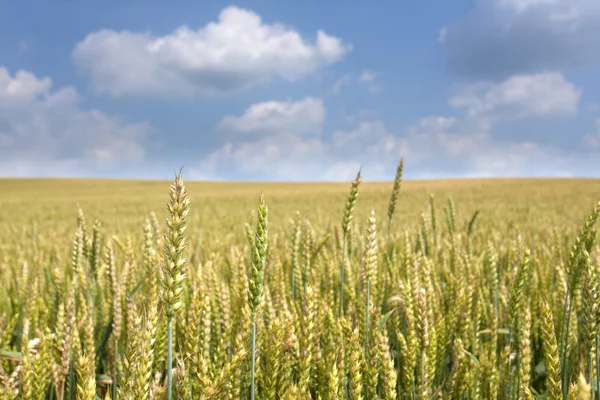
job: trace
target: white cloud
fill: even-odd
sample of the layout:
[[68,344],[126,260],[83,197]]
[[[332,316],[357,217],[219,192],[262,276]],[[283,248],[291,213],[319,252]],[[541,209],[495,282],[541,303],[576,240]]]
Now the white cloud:
[[[232,139],[204,160],[192,173],[194,178],[218,178],[235,176],[274,179],[346,180],[353,177],[362,164],[365,179],[378,179],[387,178],[386,172],[395,166],[400,157],[409,154],[408,159],[417,162],[425,160],[433,153],[431,140],[436,139],[429,131],[424,135],[408,130],[408,137],[400,137],[393,135],[382,122],[377,119],[359,122],[354,129],[334,131],[330,136],[310,136],[305,133],[307,129],[300,128],[295,124],[302,121],[294,119],[293,129],[286,129],[287,123],[281,123],[279,114],[265,113],[265,119],[260,118],[261,125],[267,128],[260,131],[262,135],[249,135],[238,130],[244,125],[238,123],[220,124],[220,132],[225,124],[233,130]],[[422,129],[430,128],[441,130],[452,125],[456,121],[448,118],[430,118],[419,122]],[[273,102],[252,105],[244,114],[237,118],[236,122],[244,121],[250,109],[262,109],[262,104],[279,103]],[[313,122],[307,122],[306,126],[313,126]],[[447,140],[456,145],[457,140]],[[433,151],[439,150],[442,146],[438,145]],[[283,129],[274,129],[279,124]]]
[[471,80],[486,79],[501,79],[512,75],[564,70],[574,68],[600,66],[600,23],[600,3],[596,0],[478,0],[473,11],[444,28],[443,42],[446,52],[450,69],[454,72]]
[[484,176],[553,175],[556,168],[574,161],[553,146],[524,140],[504,141],[494,136],[494,124],[500,121],[524,119],[534,117],[571,116],[577,113],[581,95],[581,91],[559,74],[516,75],[496,84],[489,82],[480,82],[467,86],[449,100],[450,105],[465,112],[465,117],[460,119],[437,116],[424,118],[408,128],[404,137],[396,140],[395,146],[405,152],[407,161],[460,166],[463,170],[465,176]]
[[360,122],[354,129],[348,130],[339,130],[332,133],[331,140],[332,146],[341,153],[353,155],[370,152],[374,149],[379,150],[388,148],[389,140],[394,137],[390,132],[385,124],[381,120],[373,119],[374,120]]
[[340,92],[343,87],[346,86],[350,85],[352,82],[352,75],[350,74],[346,74],[341,77],[337,79],[332,87],[332,92],[336,94]]
[[218,21],[209,23],[196,30],[183,26],[164,36],[156,36],[149,33],[120,32],[105,29],[90,34],[74,48],[73,57],[80,70],[91,78],[94,88],[100,92],[106,92],[113,96],[140,95],[169,96],[190,96],[198,93],[219,94],[241,90],[276,77],[292,81],[313,73],[322,68],[339,61],[352,48],[340,39],[319,30],[314,41],[304,38],[291,28],[278,24],[270,24],[263,22],[257,13],[230,5],[221,11]]
[[198,179],[212,179],[224,177],[236,177],[276,179],[284,180],[295,179],[303,180],[310,176],[323,178],[324,170],[324,161],[328,160],[332,146],[320,136],[326,112],[321,99],[309,97],[298,101],[270,101],[251,105],[241,116],[225,116],[218,125],[217,132],[221,137],[230,138],[224,145],[212,153],[191,171],[191,177]]
[[338,161],[332,166],[325,169],[325,177],[338,177],[345,180],[351,175],[352,168],[361,163],[365,175],[372,179],[390,179],[393,175],[392,168],[402,156],[413,171],[420,171],[412,177],[422,178],[458,175],[487,176],[515,175],[533,173],[539,169],[535,162],[541,162],[541,166],[548,166],[554,150],[533,143],[523,142],[514,142],[504,143],[494,138],[489,124],[469,119],[464,120],[442,116],[430,116],[421,119],[405,129],[401,135],[389,131],[381,121],[372,121],[359,124],[355,130],[335,132],[327,157]]
[[83,110],[79,105],[79,99],[76,90],[70,87],[53,90],[51,78],[39,78],[27,71],[17,71],[12,77],[6,68],[0,66],[0,175],[6,176],[49,175],[82,175],[94,168],[106,168],[137,163],[144,159],[145,153],[144,143],[150,128],[145,124],[123,124],[116,118],[97,110]]
[[353,131],[334,133],[332,142],[335,147],[355,157],[359,157],[359,151],[367,155],[369,160],[377,165],[392,165],[396,159],[402,156],[410,166],[430,176],[445,176],[448,170],[453,170],[455,174],[466,176],[500,176],[537,175],[552,176],[557,169],[579,163],[577,157],[566,155],[554,146],[523,140],[504,141],[494,136],[494,124],[499,121],[558,115],[574,115],[577,111],[581,92],[559,74],[540,74],[528,76],[523,75],[512,77],[498,84],[486,82],[469,85],[450,99],[450,104],[466,113],[464,118],[433,116],[423,118],[405,129],[402,135],[393,134],[380,122],[362,123]]
[[[458,176],[470,177],[534,175],[543,176],[554,176],[557,168],[567,166],[575,160],[564,156],[561,152],[551,146],[525,141],[504,142],[495,138],[490,125],[469,119],[465,120],[440,116],[430,116],[421,119],[405,129],[402,135],[396,135],[386,129],[382,131],[380,121],[361,125],[354,131],[337,133],[346,136],[350,142],[360,144],[347,153],[348,146],[341,148],[332,147],[332,154],[339,156],[346,154],[346,159],[330,167],[326,176],[339,176],[346,180],[351,176],[351,166],[362,164],[364,173],[372,179],[390,179],[394,176],[392,168],[401,156],[405,159],[406,165],[410,167],[412,178],[436,178]],[[370,132],[367,127],[375,128]],[[362,146],[363,151],[357,151]],[[367,142],[360,143],[360,139]]]
[[[568,172],[581,164],[582,160],[593,158],[545,144],[524,139],[502,140],[493,133],[498,122],[557,116],[571,116],[578,112],[580,91],[559,74],[516,75],[499,83],[482,82],[465,86],[448,101],[455,109],[461,112],[461,116],[427,116],[399,131],[391,129],[375,116],[351,121],[353,128],[335,130],[330,134],[310,135],[306,132],[321,132],[324,119],[308,116],[325,114],[324,105],[315,99],[306,99],[295,102],[269,102],[254,104],[239,116],[229,116],[222,120],[218,134],[232,130],[231,139],[204,161],[196,171],[196,176],[231,177],[241,176],[254,179],[349,180],[356,174],[358,167],[362,165],[365,180],[392,179],[396,163],[403,156],[412,171],[420,171],[411,177],[555,175],[557,171]],[[600,133],[592,138],[594,144],[600,143]],[[319,108],[317,104],[323,107],[323,112],[307,112]]]
[[455,107],[465,109],[469,117],[474,118],[505,119],[517,119],[527,117],[555,115],[574,115],[577,111],[582,91],[566,80],[560,73],[545,73],[545,74],[523,75],[515,75],[498,84],[487,82],[470,85],[460,93],[450,99],[450,104]]
[[203,160],[198,167],[191,170],[191,176],[196,179],[206,176],[215,177],[251,177],[255,179],[297,180],[321,175],[320,167],[327,154],[327,145],[319,139],[310,139],[299,137],[287,133],[269,137],[247,141],[229,142]]
[[381,85],[376,81],[377,75],[370,71],[365,70],[358,75],[350,74],[346,74],[336,80],[334,84],[330,90],[335,94],[339,94],[343,88],[349,86],[353,84],[360,85],[367,88],[368,91],[372,93],[378,93],[382,91]]
[[240,116],[227,116],[219,123],[218,130],[225,133],[230,132],[238,134],[248,134],[261,136],[267,134],[291,133],[311,136],[320,134],[326,111],[321,99],[309,97],[296,102],[288,101],[269,101],[252,105]]
[[402,141],[404,142],[405,151],[409,153],[408,158],[412,158],[416,161],[427,160],[432,160],[441,155],[458,156],[465,156],[489,141],[489,136],[486,127],[475,124],[467,124],[461,123],[458,119],[441,116],[430,116],[421,119],[415,124],[407,128],[405,137]]
[[438,163],[461,166],[466,176],[551,175],[554,168],[567,161],[560,151],[552,146],[525,140],[502,141],[494,136],[494,124],[500,121],[515,120],[536,117],[571,116],[577,113],[582,92],[560,74],[546,73],[547,74],[515,75],[499,83],[481,82],[466,86],[449,100],[450,105],[465,112],[464,118],[452,118],[437,116],[424,118],[407,129],[406,136],[399,140],[398,144],[407,155],[407,161]]
[[496,0],[497,4],[502,7],[506,7],[511,9],[518,13],[521,13],[527,10],[538,6],[547,5],[557,4],[560,0]]
[[341,161],[343,162],[338,162],[328,168],[325,172],[323,176],[325,181],[351,181],[356,177],[357,173],[362,167],[360,163],[356,161]]
[[364,85],[366,85],[367,89],[372,93],[378,93],[382,91],[382,89],[381,85],[376,82],[377,75],[376,74],[369,71],[363,71],[359,77],[359,81]]
[[376,76],[374,73],[367,71],[363,71],[360,76],[359,79],[361,82],[366,83],[372,82],[375,80]]
[[0,67],[0,101],[7,105],[11,102],[26,102],[31,101],[41,95],[48,97],[52,84],[51,79],[47,77],[40,79],[30,72],[21,70],[16,71],[14,79],[4,67]]
[[321,99],[309,97],[298,101],[271,101],[253,104],[240,116],[225,116],[218,125],[217,132],[221,137],[230,138],[223,146],[209,155],[192,173],[194,178],[215,177],[229,174],[233,176],[239,173],[248,176],[267,174],[272,178],[287,179],[300,179],[308,174],[319,174],[318,167],[328,150],[328,145],[319,138],[326,111]]
[[437,165],[457,166],[461,168],[464,176],[509,176],[545,174],[552,170],[553,163],[558,161],[558,153],[552,147],[526,141],[505,142],[494,138],[492,128],[487,124],[481,124],[471,120],[459,120],[436,116],[423,119],[408,129],[406,140],[407,163],[412,160],[416,163]]

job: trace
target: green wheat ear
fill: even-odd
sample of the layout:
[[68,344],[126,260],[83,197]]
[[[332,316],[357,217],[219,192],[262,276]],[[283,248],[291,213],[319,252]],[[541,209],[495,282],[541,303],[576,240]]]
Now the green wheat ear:
[[356,177],[352,182],[350,191],[347,200],[346,206],[344,210],[344,215],[342,223],[342,230],[344,235],[348,235],[347,234],[350,228],[350,224],[353,218],[352,214],[357,200],[358,194],[359,185],[361,181],[361,171],[359,170]]
[[188,244],[184,235],[186,228],[185,219],[189,211],[190,201],[186,191],[180,171],[170,189],[170,202],[166,205],[171,217],[165,221],[169,229],[164,236],[163,263],[162,299],[164,303],[165,313],[167,317],[167,353],[167,399],[172,400],[172,358],[173,354],[172,331],[172,321],[175,314],[182,306],[180,296],[183,290],[182,282],[186,278],[183,268],[187,259],[182,254]]
[[361,181],[361,171],[359,168],[356,178],[352,181],[350,191],[347,200],[342,223],[343,240],[342,245],[342,260],[340,268],[339,311],[339,315],[342,316],[344,312],[344,301],[343,297],[344,293],[344,277],[345,259],[347,242],[347,238],[350,228],[350,224],[353,217],[352,214],[357,200],[359,185]]
[[398,164],[394,182],[392,191],[388,207],[388,216],[387,237],[386,248],[387,246],[388,258],[390,255],[391,224],[396,206],[397,199],[402,181],[403,173],[403,159],[401,159]]
[[253,249],[251,276],[249,280],[249,290],[248,298],[253,320],[256,316],[263,298],[264,292],[264,273],[267,249],[268,215],[268,208],[262,193],[259,200],[258,213],[258,219]]
[[397,169],[393,187],[388,208],[388,220],[391,221],[393,217],[395,210],[396,203],[400,188],[402,180],[403,172],[403,159],[401,159],[397,167]]
[[251,351],[251,400],[255,399],[255,378],[256,356],[257,351],[256,346],[256,318],[263,300],[264,292],[264,274],[268,242],[268,207],[261,192],[258,209],[258,218],[251,263],[251,271],[249,279],[248,299],[252,317],[252,321],[251,328],[252,332]]
[[164,234],[163,265],[163,279],[162,284],[163,288],[162,299],[165,305],[165,309],[167,318],[171,319],[181,307],[180,295],[183,289],[182,283],[185,278],[185,273],[183,273],[183,267],[186,261],[183,252],[187,245],[187,241],[184,235],[186,228],[185,220],[189,210],[190,201],[185,188],[180,171],[174,182],[170,187],[170,202],[166,205],[171,217],[166,220],[168,228],[168,232]]

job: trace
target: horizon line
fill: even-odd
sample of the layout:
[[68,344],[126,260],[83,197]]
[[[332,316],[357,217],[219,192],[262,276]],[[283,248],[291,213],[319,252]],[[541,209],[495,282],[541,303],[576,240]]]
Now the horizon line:
[[[446,181],[464,181],[487,180],[598,180],[600,177],[572,176],[484,176],[478,177],[474,176],[466,177],[434,177],[411,179],[402,178],[402,182]],[[105,181],[120,181],[129,182],[133,181],[152,182],[158,182],[169,178],[141,178],[119,177],[55,177],[33,176],[24,177],[12,176],[0,176],[0,181],[5,180],[9,181],[24,180],[61,180],[74,181],[78,180]],[[186,182],[208,183],[239,184],[264,183],[271,184],[334,184],[351,182],[353,179],[343,180],[317,181],[307,180],[291,180],[287,181],[281,180],[206,180],[185,178]],[[384,180],[368,180],[364,179],[362,183],[393,183],[394,179]]]

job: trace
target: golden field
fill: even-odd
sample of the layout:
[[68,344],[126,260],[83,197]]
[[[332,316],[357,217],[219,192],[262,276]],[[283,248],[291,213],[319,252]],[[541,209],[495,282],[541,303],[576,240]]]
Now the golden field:
[[[594,208],[600,198],[600,180],[568,179],[494,179],[402,181],[388,233],[390,198],[394,182],[353,182],[355,199],[348,183],[235,183],[183,182],[185,190],[171,180],[157,181],[54,179],[0,179],[0,399],[112,398],[125,399],[240,399],[437,399],[598,398],[598,329],[600,325],[600,270],[594,226],[600,210]],[[169,369],[168,333],[172,327],[171,362]]]
[[[403,181],[395,216],[396,234],[419,223],[419,215],[428,209],[429,194],[434,193],[438,206],[444,206],[449,197],[454,198],[460,217],[469,218],[475,210],[480,209],[482,225],[492,225],[502,231],[517,224],[524,231],[542,232],[549,226],[575,228],[590,207],[600,199],[600,180],[586,179],[470,179],[464,180]],[[112,232],[137,232],[150,211],[166,216],[167,189],[170,181],[139,181],[88,179],[0,179],[0,221],[3,227],[20,228],[34,221],[40,227],[73,230],[77,208],[81,207],[90,220],[98,219]],[[224,225],[242,234],[244,222],[248,222],[259,195],[263,191],[268,201],[272,227],[287,228],[289,220],[298,211],[318,228],[325,228],[330,224],[339,224],[348,190],[348,183],[224,183],[185,182],[193,205],[190,214],[190,234]],[[362,182],[360,200],[356,205],[357,221],[362,222],[372,207],[380,218],[386,217],[392,182]]]

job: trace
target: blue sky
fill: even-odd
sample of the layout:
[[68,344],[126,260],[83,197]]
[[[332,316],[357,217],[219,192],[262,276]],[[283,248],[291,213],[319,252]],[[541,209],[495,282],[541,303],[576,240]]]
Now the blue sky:
[[398,159],[404,156],[407,178],[518,176],[597,176],[600,165],[600,23],[600,3],[596,0],[495,0],[461,1],[434,0],[418,2],[338,0],[256,1],[156,1],[54,2],[25,0],[17,2],[0,1],[0,176],[68,176],[165,178],[184,164],[187,178],[213,180],[349,180],[361,165],[366,180],[392,179]]

